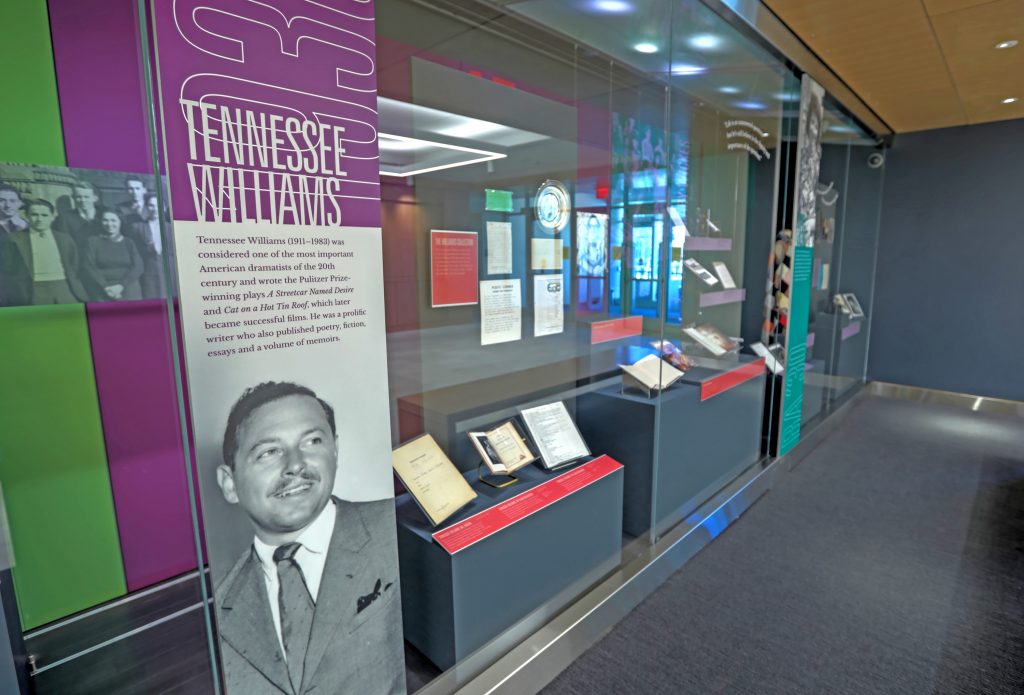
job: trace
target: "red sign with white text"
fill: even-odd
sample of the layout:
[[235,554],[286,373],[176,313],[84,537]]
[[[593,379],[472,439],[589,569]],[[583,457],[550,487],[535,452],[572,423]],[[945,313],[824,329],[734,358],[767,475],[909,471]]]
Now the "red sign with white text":
[[443,530],[434,533],[433,538],[450,554],[454,554],[558,501],[622,468],[621,464],[608,456],[604,455],[558,476]]
[[643,331],[643,316],[634,316],[630,317],[596,322],[591,325],[591,344],[597,344],[623,338],[641,335]]
[[762,374],[765,368],[765,359],[761,358],[747,364],[709,379],[701,384],[701,402],[731,389]]
[[469,305],[478,304],[478,234],[474,232],[431,230],[430,235],[431,304],[434,308],[452,306]]

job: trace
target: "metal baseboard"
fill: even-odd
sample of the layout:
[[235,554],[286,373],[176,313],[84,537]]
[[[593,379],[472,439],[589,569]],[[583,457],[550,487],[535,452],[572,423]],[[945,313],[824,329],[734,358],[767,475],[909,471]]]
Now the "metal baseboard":
[[942,405],[984,413],[1020,417],[1024,417],[1024,402],[987,397],[883,382],[871,382],[868,386],[868,392],[874,395],[903,400]]
[[841,422],[866,390],[862,389],[847,400],[816,427],[785,457],[755,464],[652,546],[646,546],[618,569],[502,657],[459,687],[457,674],[448,671],[419,691],[416,695],[437,695],[454,692],[464,695],[537,693],[600,639],[645,598],[732,524],[762,496],[778,483],[781,477],[814,450]]

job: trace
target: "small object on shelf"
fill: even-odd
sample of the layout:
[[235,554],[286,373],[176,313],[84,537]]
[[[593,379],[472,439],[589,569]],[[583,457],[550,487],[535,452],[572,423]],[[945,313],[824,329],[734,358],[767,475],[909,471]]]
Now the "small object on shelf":
[[468,436],[481,457],[482,462],[492,474],[506,476],[536,460],[539,456],[530,446],[525,436],[514,419],[510,419],[498,426],[485,432],[468,432]]
[[695,274],[703,281],[710,286],[718,284],[718,279],[693,258],[683,260],[685,267]]
[[437,526],[475,499],[477,494],[442,450],[430,434],[424,434],[392,450],[392,466],[399,479],[433,526]]
[[649,355],[630,365],[619,365],[623,370],[623,388],[634,388],[642,392],[649,397],[656,393],[669,387],[679,379],[683,377],[684,373],[655,355]]
[[736,288],[736,285],[732,276],[728,268],[724,262],[714,260],[713,265],[722,283],[723,288],[730,289]]
[[738,339],[729,337],[710,324],[694,325],[683,328],[683,331],[714,356],[721,356],[738,349],[739,345]]
[[[782,373],[786,370],[782,364],[781,359],[777,358],[772,349],[768,348],[761,342],[755,342],[750,345],[751,350],[757,355],[764,358],[766,363],[766,367],[770,370],[772,374],[778,374]],[[780,346],[777,345],[772,347],[777,350]]]
[[521,417],[540,454],[541,463],[548,470],[556,469],[590,455],[590,451],[562,401],[520,410]]
[[863,310],[856,297],[853,293],[847,293],[842,295],[846,304],[849,308],[851,318],[863,318],[865,315]]
[[833,302],[836,307],[844,314],[849,315],[851,314],[851,310],[848,304],[847,304],[845,296],[837,293],[837,294],[833,296]]
[[662,358],[674,367],[684,373],[697,365],[695,360],[685,355],[680,348],[670,341],[665,339],[651,342],[651,346],[658,350]]

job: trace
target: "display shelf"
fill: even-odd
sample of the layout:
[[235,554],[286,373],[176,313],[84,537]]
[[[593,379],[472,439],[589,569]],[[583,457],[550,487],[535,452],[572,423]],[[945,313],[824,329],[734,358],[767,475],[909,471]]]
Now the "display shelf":
[[[445,670],[494,638],[525,618],[540,624],[560,610],[574,597],[573,589],[587,587],[619,564],[621,555],[624,469],[620,468],[451,554],[432,537],[436,533],[409,495],[400,495],[396,500],[405,638],[439,667]],[[515,504],[515,498],[550,481],[573,474],[582,464],[551,473],[531,465],[516,472],[521,482],[498,490],[477,482],[475,472],[464,475],[480,495],[441,528],[448,529],[471,517],[506,503]]]
[[746,291],[743,287],[712,292],[701,292],[700,297],[699,304],[701,308],[705,308],[715,306],[735,303],[744,301],[746,297]]
[[682,378],[683,382],[700,386],[700,400],[704,401],[739,386],[745,382],[763,375],[765,371],[765,358],[757,356],[734,353],[727,357],[717,358],[695,358],[697,367],[687,371]]
[[[659,532],[682,519],[759,457],[765,380],[762,358],[743,355],[736,360],[699,359],[699,366],[691,370],[678,382],[653,399],[624,393],[619,386],[611,386],[579,396],[577,407],[577,424],[592,450],[605,452],[624,465],[623,530],[630,535],[641,535],[651,527],[653,509]],[[712,398],[701,399],[702,387],[722,376],[752,366],[756,367],[757,374],[731,386]],[[659,420],[663,425],[656,440],[654,430]]]
[[517,406],[543,399],[558,400],[568,398],[573,390],[583,385],[617,376],[621,372],[619,364],[630,364],[653,351],[636,345],[620,345],[596,348],[587,355],[497,376],[401,397],[397,403],[400,426],[403,440],[424,432],[430,433],[438,443],[463,470],[475,469],[477,461],[466,453],[474,451],[465,433],[486,423],[487,418],[493,415],[494,421],[514,414]]
[[686,238],[684,249],[691,251],[720,251],[727,252],[732,250],[732,239],[725,237],[713,237],[691,236]]

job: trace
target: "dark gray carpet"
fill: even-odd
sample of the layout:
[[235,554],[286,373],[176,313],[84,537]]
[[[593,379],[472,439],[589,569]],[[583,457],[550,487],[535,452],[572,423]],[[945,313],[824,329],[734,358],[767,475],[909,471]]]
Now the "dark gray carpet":
[[836,431],[733,526],[671,578],[545,690],[545,694],[721,693],[865,695],[874,693],[1019,695],[1024,692],[1024,424],[1021,420],[877,397],[862,397]]

